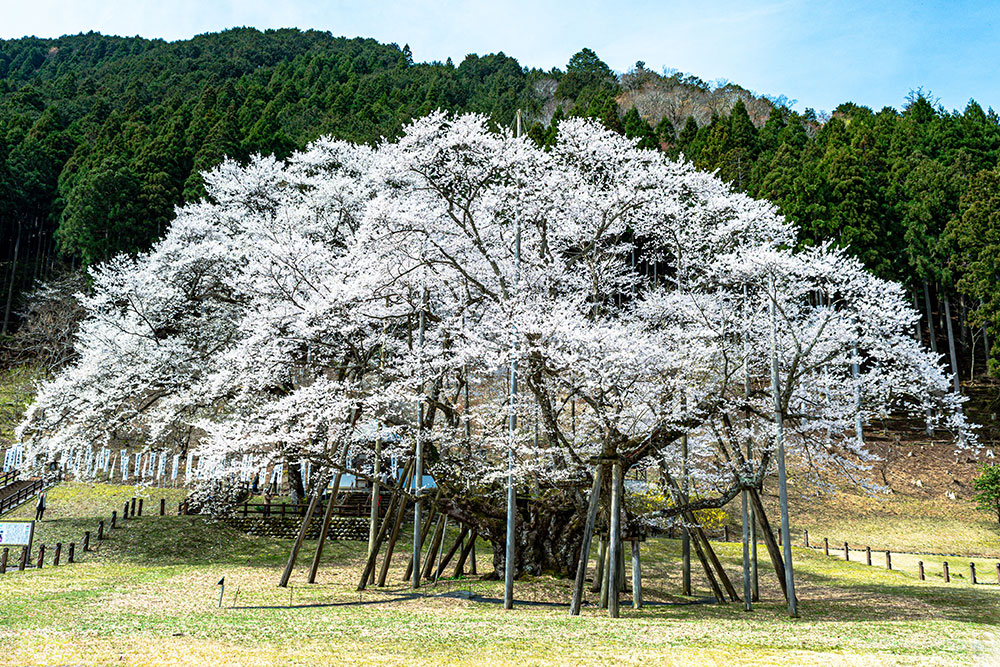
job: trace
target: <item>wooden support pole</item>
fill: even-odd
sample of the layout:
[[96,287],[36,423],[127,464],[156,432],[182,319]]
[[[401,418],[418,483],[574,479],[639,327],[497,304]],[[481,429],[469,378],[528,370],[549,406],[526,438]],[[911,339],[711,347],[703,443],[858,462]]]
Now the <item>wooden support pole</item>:
[[[423,579],[428,579],[432,578],[434,573],[435,563],[439,559],[437,555],[443,551],[441,543],[443,538],[443,534],[446,527],[446,516],[438,516],[435,525],[429,544],[426,540],[427,533],[422,537],[421,542],[429,545],[425,556],[421,575]],[[407,569],[407,576],[403,579],[409,579],[413,564],[412,559]],[[428,512],[428,520],[434,513],[433,505]]]
[[943,565],[943,576],[946,583],[950,583],[950,575],[948,562],[944,560]]
[[[732,601],[740,601],[740,598],[735,588],[723,567],[709,541],[704,529],[698,526],[696,530],[700,539],[703,543],[704,548],[710,562],[718,574],[719,578]],[[694,520],[693,514],[689,517]]]
[[22,549],[21,554],[18,565],[18,571],[24,571],[27,565],[28,557],[28,547],[23,545]]
[[474,551],[475,542],[479,534],[475,530],[471,530],[465,545],[460,554],[456,567],[454,576],[458,577],[463,575],[465,565],[470,556]]
[[574,585],[570,610],[570,615],[579,615],[583,600],[583,593],[587,568],[589,563],[591,546],[597,517],[603,472],[603,465],[598,464],[595,468],[593,483],[588,505],[588,512],[584,530],[583,540]]
[[82,547],[83,552],[87,552],[90,551],[90,547],[91,531],[85,531],[84,536]]
[[472,541],[472,546],[470,556],[470,575],[477,575],[476,545],[476,540],[475,537]]
[[68,563],[75,563],[75,543],[71,542],[68,549]]
[[918,561],[919,579],[923,581],[925,578],[924,562],[921,560],[922,561]]
[[976,567],[974,562],[970,562],[970,569],[971,582],[974,586],[977,584]]
[[39,548],[36,568],[42,569],[43,565],[45,549],[45,545],[43,543]]
[[602,570],[602,575],[600,583],[599,604],[599,609],[603,610],[607,609],[609,596],[609,590],[610,586],[609,581],[611,569],[610,564],[610,559],[611,553],[610,548],[610,538],[605,538],[608,548],[605,549],[604,558],[604,564]]
[[[745,611],[752,611],[752,603],[751,568],[750,561],[750,547],[749,542],[750,538],[749,515],[748,499],[745,488],[741,493],[741,532],[742,554],[743,596]],[[808,534],[806,531],[805,536],[806,542],[808,542]]]
[[787,599],[788,593],[783,560],[779,549],[767,518],[757,489],[748,489],[749,494],[760,529],[777,577],[783,593]]
[[[380,587],[385,586],[388,573],[394,551],[399,535],[401,526],[404,518],[407,505],[407,498],[399,492],[396,507],[396,513],[386,550],[376,583]],[[408,480],[404,487],[409,483],[409,479],[412,475],[408,475]],[[419,529],[415,524],[414,531]]]
[[[339,490],[342,477],[342,472],[337,472],[334,478],[333,487],[331,492],[328,496],[327,504],[325,508],[319,537],[314,555],[311,564],[308,579],[309,584],[315,583],[316,578],[321,560],[322,553],[328,534]],[[317,496],[318,496],[322,489],[317,489]]]
[[803,533],[804,541],[804,545],[806,548],[810,548],[809,535],[808,530],[804,530]]
[[[427,539],[437,513],[437,509],[435,504],[431,504],[428,509],[426,518],[421,528],[420,541],[421,545],[427,544]],[[425,574],[433,571],[433,556],[432,549],[428,550],[427,558],[431,560],[432,565],[429,569],[423,562],[421,576],[426,579],[430,574]],[[407,565],[405,572],[404,580],[412,581],[412,576],[414,561],[412,553],[411,558]]]
[[886,569],[891,570],[892,569],[891,554],[889,550],[886,550],[885,555]]
[[845,541],[843,546],[845,562],[850,560],[850,555],[848,543],[849,542]]
[[596,566],[595,573],[591,588],[591,592],[599,592],[603,584],[605,569],[605,563],[607,556],[607,547],[608,545],[606,536],[602,535],[599,537],[598,558]]
[[612,491],[610,511],[610,532],[609,536],[610,546],[609,569],[608,613],[610,618],[618,618],[620,614],[619,609],[620,583],[621,570],[619,568],[622,555],[621,527],[622,477],[621,463],[617,460],[612,467]]
[[57,567],[59,566],[62,549],[62,542],[57,542],[56,545],[53,557],[53,567]]
[[303,543],[314,512],[319,500],[319,489],[312,494],[309,502],[299,530],[284,570],[281,576],[279,583],[279,587],[287,587],[291,575],[299,552]]
[[359,591],[365,590],[369,582],[369,578],[373,576],[378,554],[393,518],[393,510],[397,502],[401,501],[399,490],[404,486],[413,462],[408,462],[405,467],[393,491],[387,511],[376,536],[375,543],[369,553],[361,580],[358,586]]
[[137,516],[142,516],[143,506],[143,499],[139,497],[138,502],[138,512]]
[[436,580],[438,579],[443,571],[447,566],[461,544],[463,539],[468,533],[468,526],[463,524],[459,537],[441,560],[440,564],[436,571],[434,578]]
[[160,500],[159,511],[159,516],[165,516],[165,498],[161,498]]
[[641,571],[640,554],[640,540],[633,538],[631,543],[632,559],[632,585],[633,609],[641,609],[642,605]]
[[695,552],[701,564],[712,589],[714,595],[719,604],[726,604],[725,596],[714,574],[702,547],[700,539],[697,540],[698,532],[691,532],[691,542],[695,549]]
[[137,498],[132,496],[131,501],[131,506],[129,512],[129,517],[132,518],[136,517],[136,508]]
[[871,552],[871,548],[870,546],[866,546],[866,564],[869,566],[873,565],[872,564]]
[[[436,549],[437,565],[436,571],[434,574],[433,580],[435,585],[443,571],[445,565],[442,561],[443,546],[440,542],[438,548]],[[463,549],[465,532],[460,531],[459,537],[455,543],[455,547],[461,552]],[[443,519],[442,538],[447,529],[448,521],[448,517],[446,514]],[[434,561],[429,558],[430,562]]]

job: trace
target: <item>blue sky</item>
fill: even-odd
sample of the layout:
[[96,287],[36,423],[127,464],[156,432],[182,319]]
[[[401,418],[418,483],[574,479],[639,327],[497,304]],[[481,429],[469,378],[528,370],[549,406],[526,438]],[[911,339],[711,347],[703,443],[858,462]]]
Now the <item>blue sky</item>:
[[178,39],[235,26],[317,28],[338,35],[372,37],[384,42],[409,43],[416,61],[453,59],[457,64],[468,53],[506,52],[527,67],[564,67],[570,56],[584,46],[590,47],[616,71],[628,70],[639,59],[655,71],[667,66],[711,80],[728,79],[757,92],[799,100],[797,106],[828,110],[847,100],[877,108],[902,105],[909,90],[923,86],[948,109],[963,108],[970,97],[1000,110],[1000,4],[989,2],[854,1],[696,2],[607,2],[584,0],[563,3],[523,0],[488,2],[427,1],[353,2],[290,0],[175,0],[155,2],[144,0],[0,0],[0,39],[26,35],[51,36],[95,30],[101,33]]

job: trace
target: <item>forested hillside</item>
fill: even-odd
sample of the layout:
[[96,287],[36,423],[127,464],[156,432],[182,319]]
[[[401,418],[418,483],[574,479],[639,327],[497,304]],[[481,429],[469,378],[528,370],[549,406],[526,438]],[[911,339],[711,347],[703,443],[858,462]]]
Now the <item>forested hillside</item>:
[[405,121],[436,108],[487,113],[497,124],[509,126],[517,108],[526,112],[530,136],[541,145],[551,144],[561,117],[588,115],[650,147],[685,157],[704,169],[715,170],[733,186],[772,201],[801,228],[802,243],[836,242],[847,246],[878,274],[907,283],[925,317],[917,333],[947,356],[950,331],[962,380],[985,373],[985,350],[1000,331],[1000,169],[1000,119],[974,102],[962,111],[948,112],[919,92],[902,102],[902,109],[869,110],[846,101],[828,117],[791,111],[786,100],[761,97],[733,84],[710,85],[691,75],[652,72],[641,63],[618,76],[588,48],[573,56],[564,71],[529,70],[502,53],[443,63],[414,63],[408,49],[369,40],[336,38],[325,32],[288,30],[262,32],[245,28],[175,42],[85,34],[58,38],[0,41],[0,254],[4,333],[16,327],[21,294],[60,271],[146,248],[163,230],[177,204],[203,195],[199,173],[226,156],[244,159],[256,152],[285,155],[324,134],[366,143],[397,135]]

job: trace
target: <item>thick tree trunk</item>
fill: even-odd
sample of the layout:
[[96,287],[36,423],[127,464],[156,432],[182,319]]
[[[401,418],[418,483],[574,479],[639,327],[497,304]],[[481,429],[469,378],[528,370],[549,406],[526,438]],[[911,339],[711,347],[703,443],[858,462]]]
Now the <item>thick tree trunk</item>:
[[931,348],[934,353],[937,354],[936,329],[934,323],[929,289],[928,284],[925,280],[923,284],[924,299],[928,322],[929,338]]
[[16,274],[21,236],[21,225],[19,221],[17,234],[15,242],[11,267],[11,274],[6,301],[5,311],[2,329],[2,333],[6,334],[9,328],[11,310],[16,279]]
[[947,329],[950,361],[953,378],[954,389],[956,393],[961,393],[959,370],[958,364],[951,316],[949,298],[945,292],[943,299]]
[[290,497],[292,503],[299,503],[305,496],[305,492],[303,483],[301,466],[299,461],[295,460],[288,460],[289,493]]

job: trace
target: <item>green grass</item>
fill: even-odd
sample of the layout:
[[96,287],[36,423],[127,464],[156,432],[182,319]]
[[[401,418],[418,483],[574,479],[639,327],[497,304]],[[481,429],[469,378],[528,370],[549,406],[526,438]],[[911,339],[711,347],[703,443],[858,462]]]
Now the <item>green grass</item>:
[[[348,661],[357,665],[493,664],[752,664],[949,665],[1000,662],[1000,587],[930,581],[797,548],[795,562],[802,618],[788,619],[773,574],[766,562],[761,565],[761,603],[749,614],[739,605],[690,604],[679,596],[678,542],[652,539],[643,546],[645,598],[658,604],[634,611],[626,594],[621,619],[613,620],[589,604],[579,619],[567,615],[570,582],[545,576],[516,583],[517,608],[506,613],[499,604],[449,596],[465,590],[492,600],[502,598],[502,583],[475,579],[444,580],[413,595],[401,580],[410,537],[403,533],[386,590],[355,591],[365,550],[363,542],[334,542],[326,549],[317,585],[304,583],[315,544],[307,543],[288,590],[276,586],[290,544],[286,541],[254,538],[199,517],[147,516],[129,521],[77,564],[0,576],[0,664],[160,664],[319,665]],[[170,494],[167,507],[180,493],[174,490],[65,484],[49,492],[49,512],[37,531],[37,540],[50,543],[90,527],[137,492],[152,500]],[[738,576],[739,544],[716,544],[730,575]],[[226,577],[224,607],[218,608],[218,579]],[[708,595],[701,576],[696,573],[696,598]],[[487,547],[479,549],[480,569],[489,569]]]

